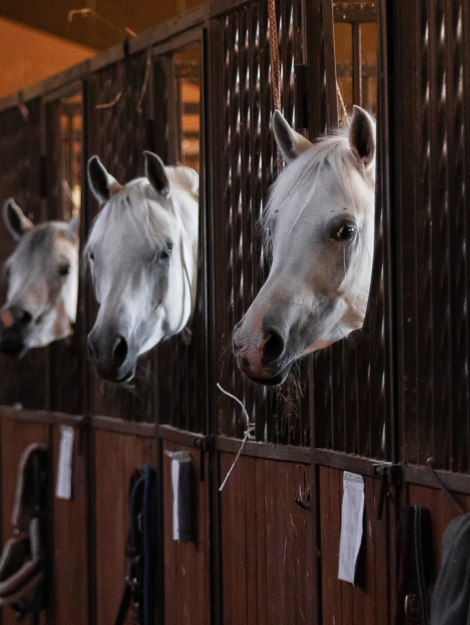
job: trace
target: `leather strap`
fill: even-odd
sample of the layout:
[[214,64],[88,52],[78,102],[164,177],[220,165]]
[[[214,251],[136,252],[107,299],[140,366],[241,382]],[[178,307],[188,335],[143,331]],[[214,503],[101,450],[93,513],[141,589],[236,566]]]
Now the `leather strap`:
[[124,625],[131,602],[132,598],[132,588],[130,584],[126,584],[126,585],[120,605],[117,616],[115,621],[115,625]]
[[132,600],[135,606],[139,625],[153,625],[155,620],[155,604],[156,535],[157,531],[156,498],[156,472],[148,465],[143,465],[139,474],[131,476],[129,495],[129,502],[130,522],[127,547],[128,569],[128,574],[121,604],[114,625],[123,625]]

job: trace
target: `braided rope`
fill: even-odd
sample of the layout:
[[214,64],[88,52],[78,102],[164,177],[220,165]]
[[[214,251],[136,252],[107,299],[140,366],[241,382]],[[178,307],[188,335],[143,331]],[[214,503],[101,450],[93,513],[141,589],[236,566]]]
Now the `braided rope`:
[[[278,35],[276,15],[275,0],[268,0],[269,35],[269,42],[271,69],[271,80],[273,99],[273,104],[274,110],[281,110],[280,68],[279,48],[278,41]],[[276,162],[276,168],[279,173],[282,170],[283,166],[282,156],[278,150]]]

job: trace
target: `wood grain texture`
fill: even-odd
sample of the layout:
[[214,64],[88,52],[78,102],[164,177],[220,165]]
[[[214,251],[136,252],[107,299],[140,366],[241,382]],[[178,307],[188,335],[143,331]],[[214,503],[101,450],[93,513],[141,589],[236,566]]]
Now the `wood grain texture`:
[[162,441],[163,451],[187,451],[191,454],[193,470],[193,496],[195,520],[195,542],[183,544],[173,540],[173,523],[172,516],[173,496],[171,478],[171,459],[163,453],[164,547],[165,625],[210,625],[210,588],[207,574],[209,566],[209,541],[207,513],[208,489],[208,481],[199,479],[200,466],[199,453],[194,447],[187,447],[168,441]]
[[124,587],[124,582],[126,575],[126,559],[125,554],[129,522],[128,495],[130,478],[135,469],[139,469],[144,462],[155,466],[155,446],[153,440],[142,437],[125,435],[101,431],[95,431],[96,501],[96,537],[97,623],[101,625],[113,625],[119,606]]
[[[79,453],[80,443],[80,431],[75,427],[74,444],[72,466],[72,497],[70,501],[54,498],[53,515],[53,544],[54,548],[53,565],[54,578],[53,591],[54,616],[56,624],[81,625],[87,622],[88,613],[87,518],[87,494],[86,471],[87,455]],[[52,430],[53,472],[53,489],[56,485],[61,429],[57,424]]]
[[389,505],[387,497],[382,521],[377,520],[377,509],[381,480],[364,475],[365,498],[363,538],[358,560],[355,585],[338,580],[339,549],[341,532],[342,488],[343,472],[339,469],[320,466],[319,471],[321,558],[322,564],[322,591],[323,623],[330,625],[381,625],[393,623],[394,593],[393,586],[395,582],[394,543],[393,539],[395,528],[391,520],[394,514],[393,507]]
[[[15,498],[18,468],[18,464],[25,449],[32,443],[48,444],[49,434],[47,426],[42,424],[31,424],[2,418],[1,425],[1,435],[0,439],[1,459],[2,533],[2,546],[12,535],[11,517]],[[17,625],[18,621],[12,609],[7,606],[3,610],[3,625]],[[53,612],[50,608],[47,613],[47,623],[53,623]],[[46,619],[43,613],[41,623],[45,623]]]
[[[309,488],[309,473],[306,466],[257,458],[241,457],[221,493],[221,504],[223,580],[223,622],[235,625],[244,624],[274,625],[278,623],[298,624],[311,622],[312,607],[310,599],[312,594],[310,562],[306,559],[307,544],[311,539],[310,511],[299,508],[294,500],[304,488]],[[221,476],[226,475],[235,458],[234,454],[220,453]]]

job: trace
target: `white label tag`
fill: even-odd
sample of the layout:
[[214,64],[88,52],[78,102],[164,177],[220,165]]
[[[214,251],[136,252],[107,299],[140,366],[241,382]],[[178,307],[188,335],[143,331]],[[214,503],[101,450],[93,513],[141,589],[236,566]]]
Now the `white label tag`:
[[177,459],[173,458],[171,462],[172,489],[173,491],[173,540],[179,540],[179,515],[178,504],[179,496],[178,498],[179,488],[179,481],[180,463]]
[[56,497],[61,499],[70,500],[72,497],[72,461],[73,453],[74,427],[63,425],[61,428],[61,438],[59,452],[58,470],[56,488]]
[[343,487],[342,516],[340,546],[338,579],[354,584],[357,560],[362,540],[363,528],[364,494],[364,481],[361,475],[345,472],[343,473]]

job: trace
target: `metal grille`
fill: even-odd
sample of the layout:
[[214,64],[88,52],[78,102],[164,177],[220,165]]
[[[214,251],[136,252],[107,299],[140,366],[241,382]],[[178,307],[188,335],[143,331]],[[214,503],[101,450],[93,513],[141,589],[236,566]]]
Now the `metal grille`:
[[[218,99],[214,106],[220,128],[216,136],[221,152],[217,157],[224,166],[216,186],[215,231],[219,234],[214,242],[215,284],[215,351],[211,391],[215,399],[219,432],[231,436],[242,436],[244,429],[239,408],[215,388],[217,382],[244,402],[251,419],[256,423],[256,438],[261,441],[305,445],[309,444],[309,425],[306,377],[298,375],[281,393],[255,387],[243,379],[231,354],[231,337],[233,328],[247,310],[267,276],[268,261],[260,239],[257,224],[265,203],[269,186],[273,179],[273,166],[276,156],[271,126],[272,96],[270,79],[269,30],[267,2],[248,4],[219,19],[213,30],[217,32],[217,42],[211,64],[219,63],[221,86],[213,97]],[[301,62],[301,17],[299,4],[284,0],[277,5],[279,47],[281,66],[281,89],[283,112],[290,123],[295,115],[294,66]]]
[[[14,197],[18,204],[36,224],[46,219],[45,206],[42,196],[43,188],[43,174],[41,154],[41,101],[37,99],[28,103],[22,113],[20,108],[9,109],[0,113],[0,173],[1,205],[9,197]],[[31,350],[21,362],[13,361],[4,356],[0,357],[0,404],[7,405],[19,402],[28,408],[47,408],[49,399],[48,395],[47,354],[46,350]],[[0,263],[4,261],[13,252],[15,245],[2,220],[0,227]],[[0,279],[0,302],[5,303],[7,280]]]
[[[469,434],[468,371],[469,337],[467,322],[469,285],[468,280],[468,164],[464,158],[465,143],[468,151],[468,129],[465,122],[468,111],[470,79],[464,60],[463,40],[470,35],[468,16],[464,20],[465,3],[455,0],[440,0],[431,2],[420,1],[411,15],[405,17],[411,20],[415,73],[412,92],[408,96],[415,106],[402,104],[405,127],[413,131],[402,135],[402,154],[409,153],[404,159],[401,193],[401,226],[398,239],[402,249],[404,273],[400,274],[402,303],[400,348],[403,354],[400,375],[401,422],[403,429],[402,453],[406,462],[423,463],[432,455],[436,466],[456,471],[469,471]],[[411,174],[404,170],[409,162]]]
[[[137,56],[127,58],[104,69],[88,78],[86,84],[87,157],[97,153],[109,172],[122,184],[144,173],[144,163],[143,150],[152,148],[152,138],[149,132],[149,124],[147,120],[151,118],[149,94],[149,88],[144,93],[141,109],[139,111],[139,100],[142,94],[147,64],[147,54],[143,53]],[[150,354],[139,359],[135,381],[132,385],[123,387],[100,380],[90,367],[91,408],[92,413],[141,421],[154,421],[154,355]],[[96,201],[88,193],[87,231],[98,208]],[[89,332],[96,317],[96,308],[93,294],[90,294],[90,323]]]

